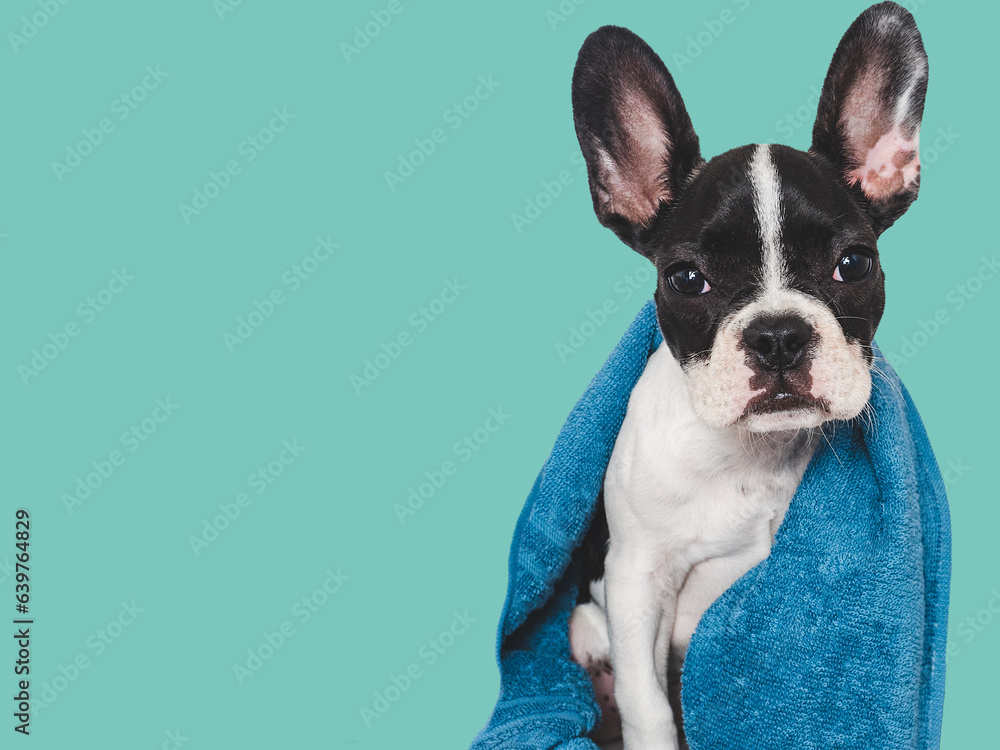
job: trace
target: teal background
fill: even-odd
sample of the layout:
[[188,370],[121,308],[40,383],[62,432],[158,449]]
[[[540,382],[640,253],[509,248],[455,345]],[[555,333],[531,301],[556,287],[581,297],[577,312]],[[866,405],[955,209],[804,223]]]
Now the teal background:
[[[210,0],[152,4],[70,2],[23,45],[10,41],[40,4],[13,0],[0,10],[0,95],[5,113],[0,162],[0,373],[3,473],[0,561],[14,562],[14,509],[31,510],[32,692],[37,698],[82,653],[91,663],[32,716],[31,737],[4,741],[40,747],[162,747],[178,729],[186,747],[465,747],[488,717],[498,690],[493,638],[506,587],[506,556],[517,515],[563,419],[653,288],[651,278],[626,300],[619,282],[649,265],[596,223],[572,128],[568,86],[577,50],[587,34],[607,22],[630,27],[646,39],[672,69],[708,156],[751,141],[808,146],[817,89],[841,34],[866,4],[750,0],[679,3],[585,1],[559,21],[559,2],[401,2],[402,11],[349,62],[340,46],[389,3],[243,2],[222,13]],[[949,320],[898,368],[921,410],[948,482],[955,538],[944,749],[989,743],[996,733],[1000,632],[988,605],[1000,608],[995,453],[998,281],[989,281],[958,310],[954,293],[995,251],[995,143],[996,5],[912,1],[930,60],[920,199],[880,242],[889,303],[877,337],[886,353],[898,353],[941,308]],[[186,222],[177,207],[234,159],[242,169],[204,211]],[[287,300],[232,353],[223,338],[277,287]],[[62,496],[115,449],[126,458],[89,498],[68,510]],[[60,182],[51,166],[105,117],[115,128]],[[610,297],[617,310],[578,351],[561,359],[555,347]],[[394,506],[449,459],[458,469],[417,511],[400,519]],[[241,685],[232,670],[287,620],[296,632]],[[198,555],[189,540],[243,491],[253,502]],[[566,169],[573,181],[520,233],[510,217]],[[350,381],[403,330],[413,341],[360,395]],[[409,178],[391,190],[384,176],[438,127],[446,137]],[[259,496],[246,479],[295,439],[305,451]],[[20,368],[71,320],[81,332],[26,385]],[[89,324],[75,312],[123,267],[135,279]],[[313,251],[320,236],[340,245],[295,292],[281,277]],[[152,414],[159,397],[179,406],[134,453],[119,436]],[[726,8],[736,17],[689,65],[672,57]],[[295,117],[250,163],[239,144],[269,123],[275,107]],[[322,585],[329,569],[349,578],[304,624],[292,607]],[[121,121],[111,104],[143,80],[148,65],[168,75]],[[467,287],[423,332],[409,322],[453,279]],[[511,416],[466,462],[453,447],[484,424],[491,408]],[[87,643],[132,601],[144,611],[100,654]],[[414,663],[420,673],[385,712],[365,721],[361,712]],[[445,112],[475,92],[481,76],[499,85],[455,130]],[[429,643],[452,625],[456,613],[476,620],[428,661]],[[0,571],[0,611],[13,615],[14,580]],[[16,688],[10,640],[0,670],[4,695]],[[8,702],[2,732],[11,734],[14,722]]]

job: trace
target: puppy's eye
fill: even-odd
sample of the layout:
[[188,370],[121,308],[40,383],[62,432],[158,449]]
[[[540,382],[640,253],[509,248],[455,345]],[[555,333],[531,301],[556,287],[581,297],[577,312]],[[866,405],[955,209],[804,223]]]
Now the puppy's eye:
[[840,282],[852,282],[861,280],[868,276],[874,265],[871,255],[867,251],[856,250],[847,253],[841,258],[833,273],[833,280]]
[[668,274],[667,279],[668,283],[673,290],[679,294],[690,296],[705,294],[711,290],[711,286],[700,271],[692,267],[682,267],[674,270]]

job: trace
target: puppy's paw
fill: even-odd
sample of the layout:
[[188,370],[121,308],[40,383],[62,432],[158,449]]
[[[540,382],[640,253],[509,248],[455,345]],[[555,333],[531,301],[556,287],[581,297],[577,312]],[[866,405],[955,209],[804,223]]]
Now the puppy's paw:
[[614,695],[614,673],[610,661],[603,660],[585,665],[591,677],[596,699],[601,711],[601,719],[597,727],[589,734],[595,742],[604,743],[619,739],[622,735],[621,716]]
[[571,650],[574,661],[584,667],[590,675],[597,703],[601,713],[600,723],[589,735],[595,742],[604,743],[616,740],[621,737],[621,717],[614,695],[614,674],[610,656],[610,647],[606,619],[603,611],[592,601],[575,608],[570,618],[569,631]]

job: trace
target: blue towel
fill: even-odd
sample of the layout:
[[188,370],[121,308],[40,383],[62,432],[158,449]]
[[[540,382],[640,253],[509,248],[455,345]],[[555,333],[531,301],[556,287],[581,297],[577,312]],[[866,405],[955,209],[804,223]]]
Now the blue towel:
[[[745,574],[707,610],[690,642],[681,682],[685,729],[691,750],[924,749],[939,747],[944,691],[946,633],[950,570],[950,522],[943,483],[919,415],[897,375],[880,358],[871,398],[874,418],[833,425],[813,457],[777,535],[770,556]],[[588,674],[570,659],[568,620],[584,575],[574,551],[589,528],[601,482],[632,391],[649,357],[662,341],[652,301],[647,303],[570,414],[531,491],[516,526],[510,554],[508,591],[498,631],[497,656],[501,674],[501,694],[488,724],[473,741],[472,748],[551,748],[593,750],[597,746],[584,736],[598,723],[599,713]]]

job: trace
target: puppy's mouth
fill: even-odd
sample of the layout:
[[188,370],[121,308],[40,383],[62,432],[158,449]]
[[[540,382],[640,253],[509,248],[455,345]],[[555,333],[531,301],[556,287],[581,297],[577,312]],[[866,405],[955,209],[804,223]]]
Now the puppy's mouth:
[[744,420],[753,415],[761,415],[802,410],[821,412],[825,414],[830,414],[830,407],[826,399],[818,398],[796,392],[784,385],[756,396],[749,401],[740,419]]

